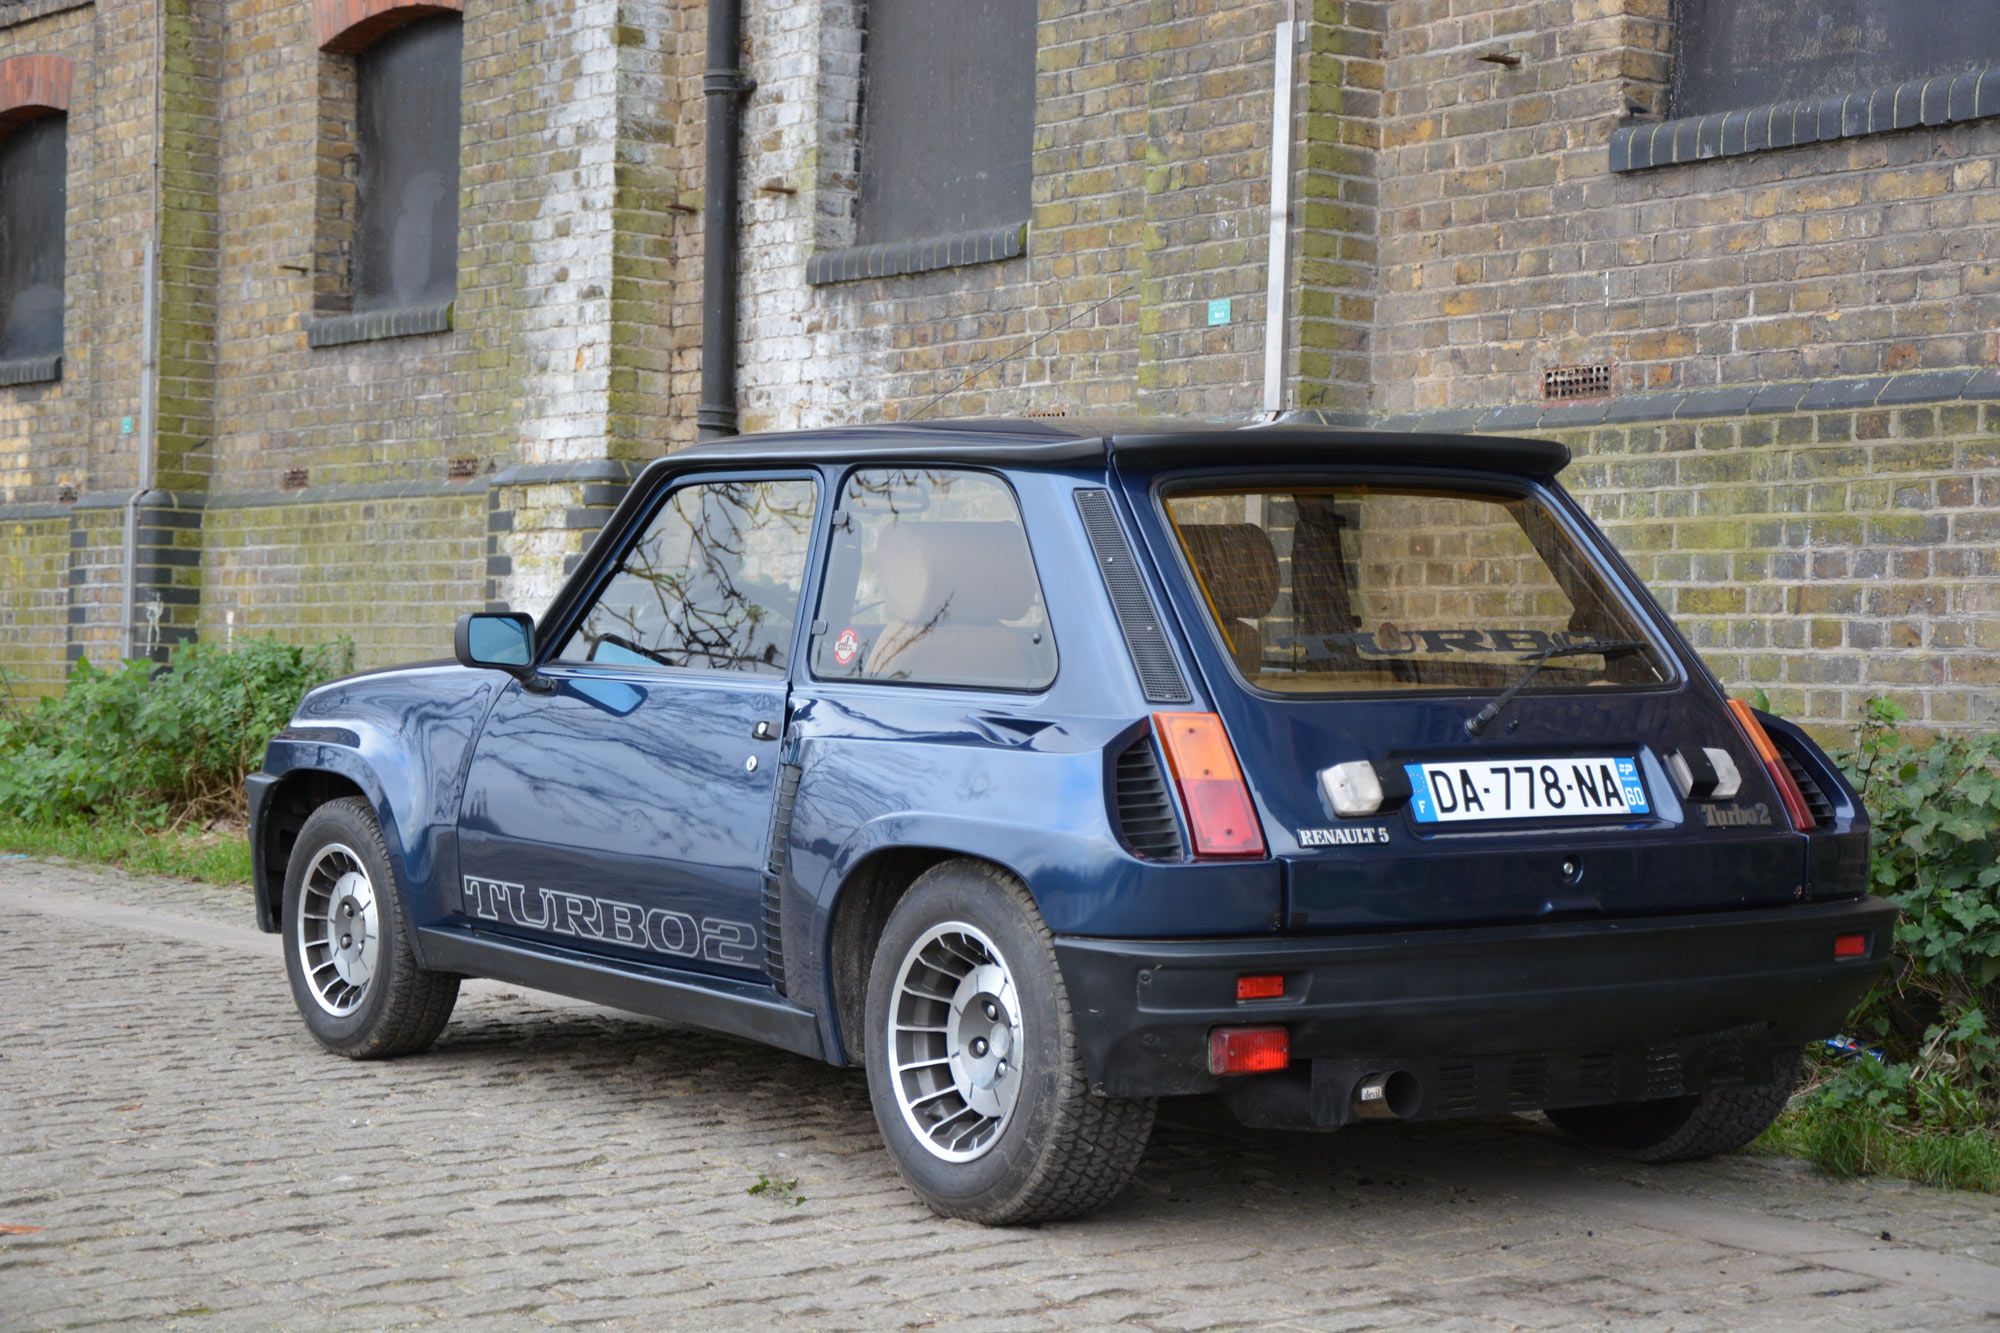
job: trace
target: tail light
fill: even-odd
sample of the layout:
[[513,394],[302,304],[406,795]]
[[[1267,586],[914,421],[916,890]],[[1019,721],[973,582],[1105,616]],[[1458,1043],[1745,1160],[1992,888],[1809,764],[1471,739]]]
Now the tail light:
[[1153,722],[1185,809],[1197,857],[1262,857],[1266,849],[1252,799],[1220,719],[1214,713],[1166,712],[1153,714]]
[[1754,711],[1747,702],[1731,699],[1728,706],[1776,788],[1794,829],[1808,832],[1817,826],[1802,791],[1785,764],[1774,743],[1756,718]]

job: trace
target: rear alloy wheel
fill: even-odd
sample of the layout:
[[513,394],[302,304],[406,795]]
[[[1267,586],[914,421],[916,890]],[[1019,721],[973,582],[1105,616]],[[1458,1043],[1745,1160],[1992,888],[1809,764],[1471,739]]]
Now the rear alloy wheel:
[[1780,1061],[1772,1084],[1721,1089],[1694,1095],[1643,1102],[1546,1111],[1549,1120],[1579,1143],[1604,1153],[1636,1161],[1662,1163],[1697,1160],[1735,1151],[1749,1144],[1765,1131],[1785,1108],[1798,1078],[1799,1062],[1796,1051]]
[[864,1055],[877,1124],[905,1182],[937,1213],[996,1225],[1076,1217],[1107,1202],[1129,1181],[1144,1151],[1155,1113],[1152,1101],[1097,1097],[1089,1091],[1066,993],[1046,927],[1024,885],[984,862],[956,861],[936,866],[917,881],[889,915],[869,975]]
[[429,1047],[444,1027],[456,1002],[459,977],[419,969],[410,949],[385,842],[368,804],[357,797],[324,804],[305,821],[288,862],[282,912],[284,953],[295,1002],[312,1036],[329,1049],[352,1058],[381,1058],[412,1053]]

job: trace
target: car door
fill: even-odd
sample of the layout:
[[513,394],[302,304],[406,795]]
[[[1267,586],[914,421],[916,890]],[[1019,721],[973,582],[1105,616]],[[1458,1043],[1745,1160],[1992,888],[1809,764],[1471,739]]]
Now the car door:
[[540,679],[510,684],[488,716],[471,759],[460,817],[461,920],[474,928],[591,953],[742,977],[763,976],[761,879],[786,719],[791,665],[818,504],[817,478],[809,473],[703,474],[670,488],[567,623],[550,627],[563,641],[543,647]]

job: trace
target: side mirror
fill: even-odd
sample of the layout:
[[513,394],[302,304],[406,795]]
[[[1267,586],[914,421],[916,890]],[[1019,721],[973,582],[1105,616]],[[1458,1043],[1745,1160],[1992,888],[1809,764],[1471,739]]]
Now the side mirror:
[[534,656],[534,620],[524,613],[467,613],[457,620],[454,637],[455,657],[461,665],[502,670],[516,677],[530,688],[535,688],[542,680],[532,667]]

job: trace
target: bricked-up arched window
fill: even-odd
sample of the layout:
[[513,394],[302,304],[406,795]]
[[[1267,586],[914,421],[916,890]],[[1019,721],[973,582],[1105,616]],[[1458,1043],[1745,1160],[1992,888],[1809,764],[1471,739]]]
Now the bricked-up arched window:
[[0,59],[0,386],[57,379],[63,343],[67,153],[67,114],[70,90],[71,63],[61,57],[36,54]]
[[0,364],[60,356],[63,343],[67,116],[50,113],[0,131]]
[[429,305],[453,299],[457,274],[462,21],[455,13],[420,18],[381,37],[356,55],[356,207],[351,264],[352,308],[356,312]]
[[1037,10],[1034,0],[867,0],[862,68],[860,182],[856,242],[861,245],[918,241],[1024,223],[1029,220]]

